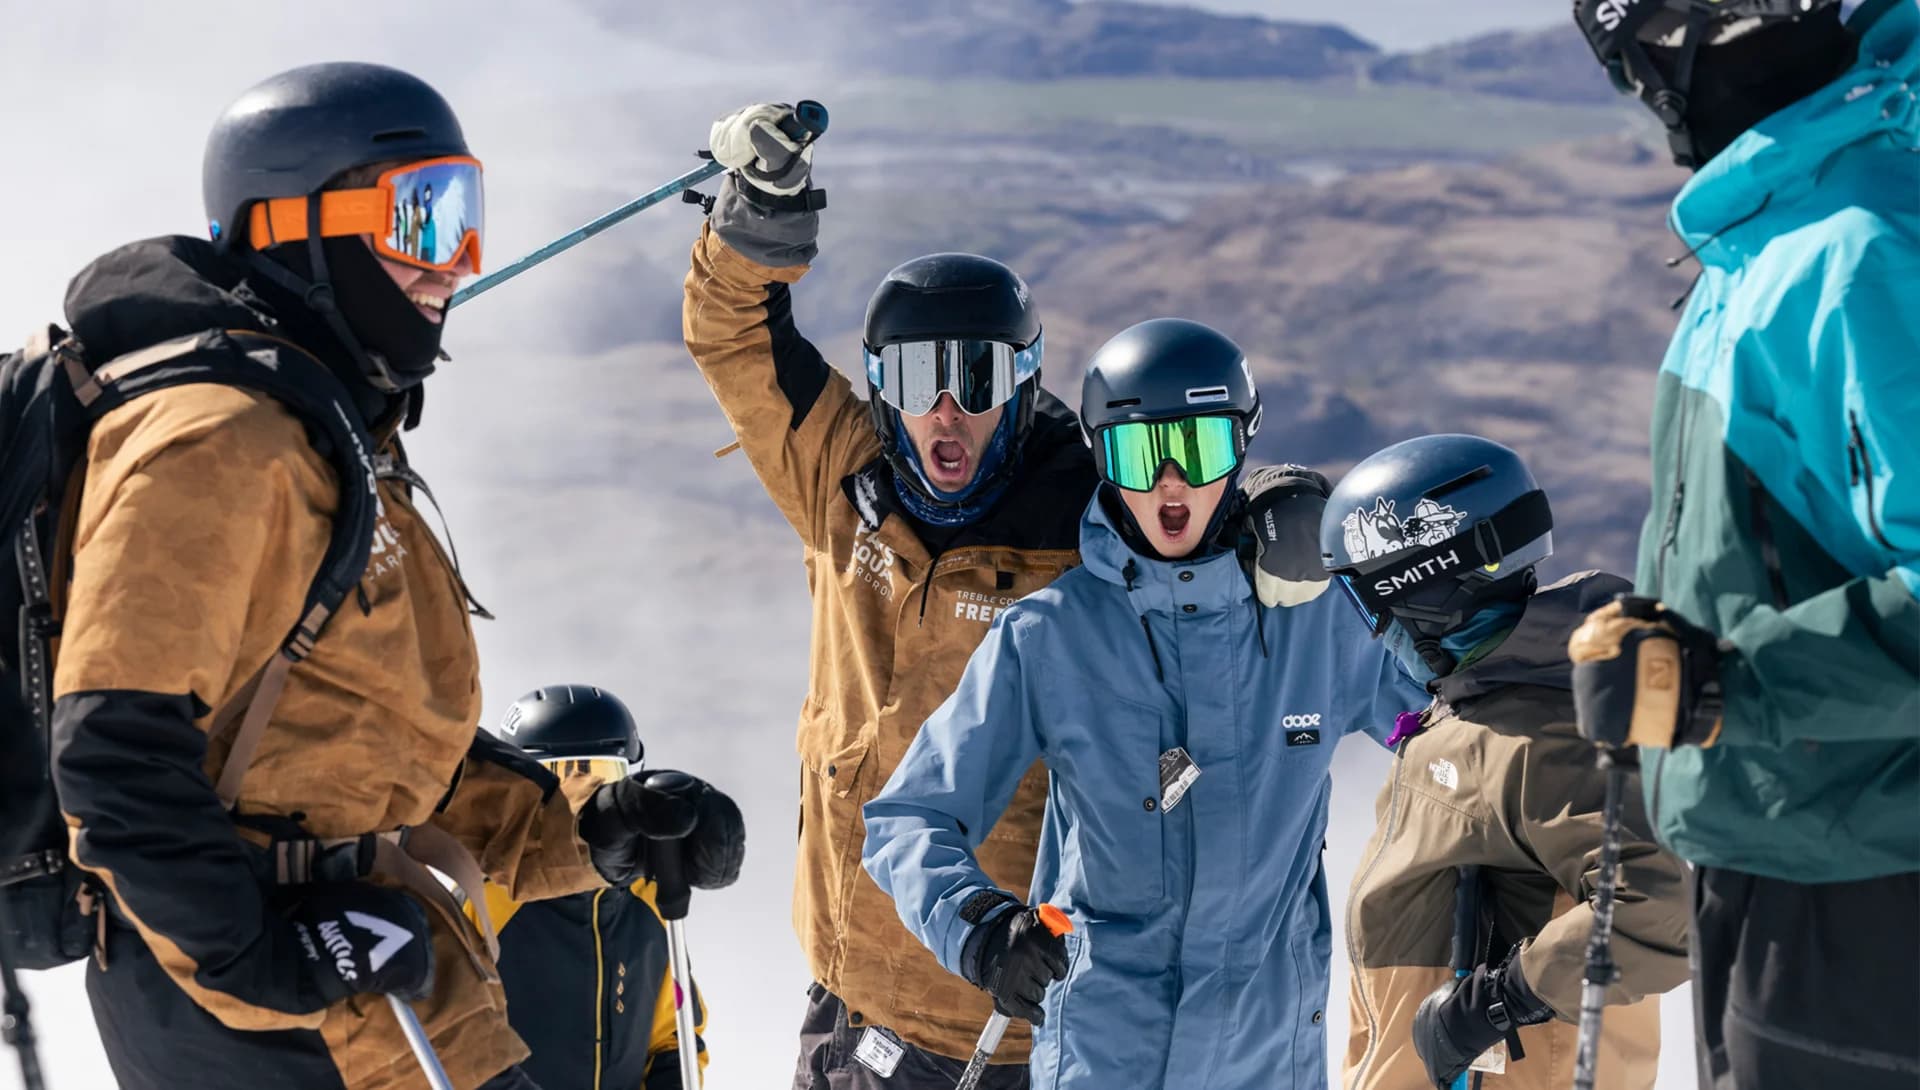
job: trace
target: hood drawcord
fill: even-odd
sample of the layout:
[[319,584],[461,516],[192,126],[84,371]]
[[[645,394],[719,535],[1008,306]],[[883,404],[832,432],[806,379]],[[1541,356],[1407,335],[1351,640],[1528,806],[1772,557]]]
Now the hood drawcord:
[[[1152,635],[1148,619],[1145,614],[1139,614],[1139,620],[1154,664],[1157,680],[1164,682],[1165,677],[1161,658],[1158,653],[1157,644]],[[1126,590],[1131,594],[1139,569],[1134,559],[1130,558],[1122,571]]]

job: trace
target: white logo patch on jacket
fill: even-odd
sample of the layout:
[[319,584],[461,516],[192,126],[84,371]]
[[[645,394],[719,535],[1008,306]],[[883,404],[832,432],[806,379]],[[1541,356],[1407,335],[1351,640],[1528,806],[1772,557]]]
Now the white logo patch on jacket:
[[1459,779],[1456,765],[1441,757],[1429,763],[1429,770],[1435,782],[1450,791],[1457,790]]

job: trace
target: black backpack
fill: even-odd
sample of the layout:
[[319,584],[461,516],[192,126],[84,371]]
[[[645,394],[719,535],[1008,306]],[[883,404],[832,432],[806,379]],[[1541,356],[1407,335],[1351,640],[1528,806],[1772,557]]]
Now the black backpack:
[[0,942],[15,968],[43,969],[81,958],[92,949],[97,889],[68,859],[68,833],[51,784],[52,642],[59,635],[66,585],[69,526],[78,502],[90,429],[103,415],[146,393],[186,384],[225,384],[272,396],[304,423],[310,443],[335,467],[342,491],[325,558],[308,591],[300,622],[231,707],[215,715],[214,733],[238,729],[219,787],[229,806],[289,669],[309,653],[329,617],[357,584],[368,561],[377,512],[372,440],[346,388],[321,362],[289,342],[259,332],[210,330],[102,361],[88,360],[84,346],[58,327],[48,326],[16,353],[0,356],[0,677],[1,761],[8,766],[0,812]]

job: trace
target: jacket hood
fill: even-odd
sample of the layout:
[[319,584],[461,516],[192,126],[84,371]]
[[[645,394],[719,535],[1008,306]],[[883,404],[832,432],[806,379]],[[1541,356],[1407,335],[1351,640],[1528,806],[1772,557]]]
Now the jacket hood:
[[272,335],[292,342],[322,361],[343,383],[371,427],[394,423],[404,403],[373,388],[317,315],[270,283],[257,293],[244,264],[218,253],[209,241],[187,236],[165,236],[127,244],[94,260],[71,281],[65,299],[66,324],[94,365],[169,340],[213,329],[241,330]]
[[1531,595],[1518,624],[1493,652],[1463,670],[1435,680],[1431,688],[1447,703],[1456,703],[1514,685],[1531,685],[1571,691],[1571,667],[1567,647],[1572,633],[1590,612],[1606,604],[1617,594],[1631,592],[1631,584],[1624,579],[1598,570],[1574,574]]
[[168,236],[131,243],[100,256],[71,281],[65,299],[66,324],[93,360],[100,362],[165,341],[215,328],[270,332],[274,323],[242,289],[243,267],[217,253],[210,242],[185,236]]
[[1086,508],[1080,523],[1080,550],[1083,564],[1098,578],[1126,589],[1137,613],[1174,611],[1176,584],[1180,584],[1177,600],[1213,612],[1233,608],[1252,596],[1251,584],[1235,553],[1219,550],[1203,556],[1175,561],[1156,559],[1141,554],[1129,546],[1097,492]]
[[1825,172],[1824,165],[1846,146],[1883,138],[1907,149],[1920,149],[1920,103],[1908,88],[1920,79],[1920,9],[1910,0],[1867,0],[1848,24],[1861,38],[1856,63],[1831,83],[1754,125],[1695,173],[1676,198],[1671,215],[1672,228],[1706,262],[1720,255],[1722,264],[1733,259],[1733,254],[1716,254],[1715,240],[1737,251],[1741,241],[1739,227],[1810,193]]

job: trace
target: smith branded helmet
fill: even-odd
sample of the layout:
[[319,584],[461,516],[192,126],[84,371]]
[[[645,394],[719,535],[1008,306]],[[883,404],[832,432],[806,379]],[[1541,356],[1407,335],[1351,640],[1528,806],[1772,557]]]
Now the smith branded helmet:
[[1675,163],[1692,169],[1701,165],[1745,128],[1839,74],[1852,59],[1853,43],[1841,27],[1842,0],[1574,0],[1574,21],[1618,90],[1638,96],[1666,127]]
[[1533,567],[1552,553],[1552,515],[1546,496],[1515,451],[1477,436],[1450,434],[1414,438],[1386,448],[1356,465],[1329,497],[1321,525],[1322,563],[1344,589],[1377,637],[1396,619],[1413,636],[1423,656],[1438,650],[1438,640],[1463,624],[1486,601],[1524,597],[1534,589]]

